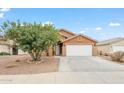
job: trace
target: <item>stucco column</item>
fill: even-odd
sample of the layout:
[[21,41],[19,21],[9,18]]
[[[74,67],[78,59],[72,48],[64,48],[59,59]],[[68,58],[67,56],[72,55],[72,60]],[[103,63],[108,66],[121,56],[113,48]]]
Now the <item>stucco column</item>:
[[97,47],[93,45],[92,52],[93,50],[93,56],[97,56],[98,54]]
[[51,46],[48,50],[48,54],[49,56],[53,56],[53,50]]
[[11,56],[13,53],[12,54],[13,50],[12,52],[12,48],[13,47],[9,46],[9,52]]
[[62,56],[66,56],[66,46],[64,44],[62,47]]

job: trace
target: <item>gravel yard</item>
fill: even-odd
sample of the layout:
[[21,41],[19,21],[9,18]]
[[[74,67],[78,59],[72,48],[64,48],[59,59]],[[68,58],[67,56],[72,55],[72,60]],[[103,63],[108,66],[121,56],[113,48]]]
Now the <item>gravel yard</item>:
[[43,73],[50,72],[54,72],[58,71],[58,63],[59,59],[52,57],[43,57],[42,60],[43,58],[43,62],[32,63],[30,62],[29,64],[28,60],[31,60],[30,56],[26,55],[16,55],[14,56],[0,56],[0,74],[3,75],[8,75],[23,74],[32,74]]

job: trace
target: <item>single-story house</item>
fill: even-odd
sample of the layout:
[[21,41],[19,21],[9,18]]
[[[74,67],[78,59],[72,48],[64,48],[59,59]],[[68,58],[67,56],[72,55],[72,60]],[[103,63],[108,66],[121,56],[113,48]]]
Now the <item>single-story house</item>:
[[57,45],[53,48],[49,48],[48,51],[44,51],[43,55],[48,56],[55,56],[53,55],[58,56],[92,56],[97,55],[96,48],[95,46],[97,41],[85,35],[80,34],[78,35],[74,33],[64,29],[60,29],[59,32],[59,41]]
[[56,50],[56,55],[61,56],[61,55],[64,56],[89,56],[96,55],[96,50],[95,46],[97,41],[93,39],[92,39],[89,37],[85,35],[81,34],[77,35],[77,34],[71,32],[64,29],[61,29],[59,30],[60,40],[57,46],[56,47],[55,52]]
[[102,54],[115,52],[120,51],[124,51],[124,38],[115,38],[111,39],[99,42],[96,44],[98,54]]
[[[97,41],[85,35],[81,34],[77,35],[77,34],[71,32],[64,29],[60,29],[59,32],[59,41],[57,45],[55,46],[57,47],[52,48],[54,47],[49,48],[48,51],[44,51],[42,55],[49,56],[54,56],[52,55],[61,56],[89,56],[96,55],[96,50],[95,46]],[[16,50],[11,48],[12,44],[12,43],[10,40],[8,45],[5,45],[5,47],[2,47],[3,45],[2,46],[0,43],[1,47],[5,49],[2,50],[7,50],[4,52],[9,52],[10,54],[14,54],[12,53]],[[25,54],[22,50],[18,49],[18,54]]]
[[2,52],[11,53],[11,48],[9,43],[6,39],[0,38],[0,54]]
[[12,47],[13,45],[13,44],[12,40],[8,40],[2,37],[0,37],[0,53],[3,52],[9,53],[10,55],[17,54],[27,54],[20,49],[16,49]]

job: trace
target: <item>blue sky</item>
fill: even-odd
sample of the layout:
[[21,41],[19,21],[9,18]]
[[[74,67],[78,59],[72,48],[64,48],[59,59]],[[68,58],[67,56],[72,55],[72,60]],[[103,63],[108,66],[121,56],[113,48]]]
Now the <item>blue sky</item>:
[[116,37],[124,37],[124,9],[116,8],[78,8],[12,8],[10,9],[0,9],[0,24],[3,24],[1,23],[7,20],[14,21],[15,21],[19,19],[22,22],[32,22],[36,21],[37,22],[41,22],[45,23],[47,22],[51,22],[58,28],[64,28],[68,30],[78,34],[81,33],[86,35],[99,41],[99,40],[103,40]]

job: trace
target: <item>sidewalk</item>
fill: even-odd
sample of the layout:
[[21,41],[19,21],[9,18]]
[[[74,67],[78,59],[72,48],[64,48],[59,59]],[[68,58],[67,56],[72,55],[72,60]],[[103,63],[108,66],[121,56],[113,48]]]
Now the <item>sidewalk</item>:
[[28,75],[1,75],[0,78],[0,83],[5,84],[111,84],[124,83],[124,72],[57,72],[55,73],[44,73],[40,74]]

